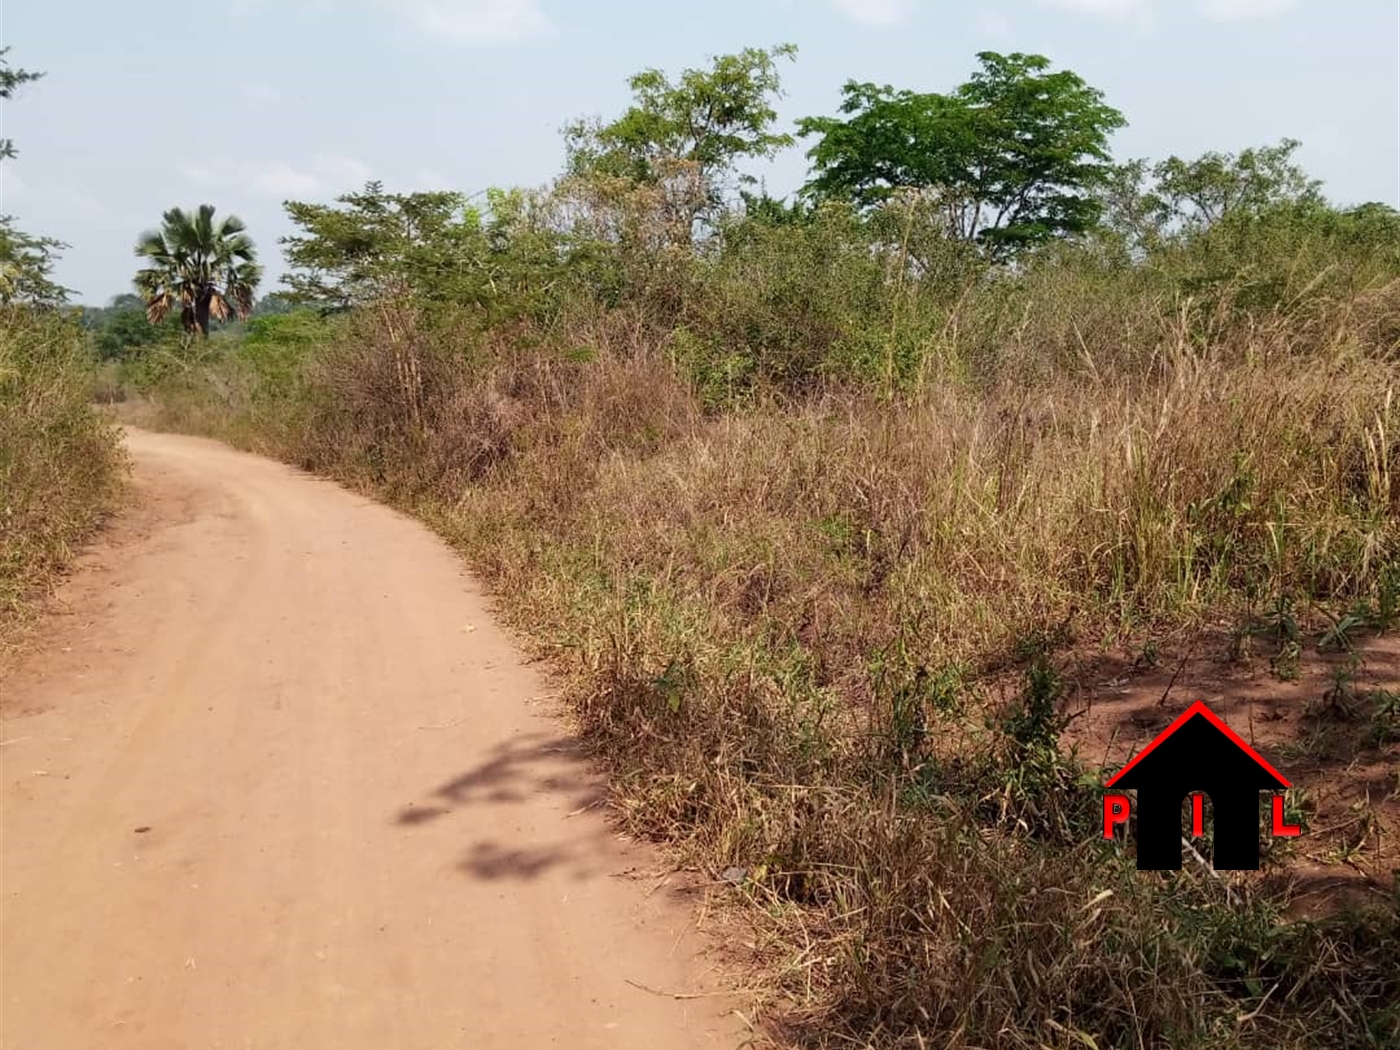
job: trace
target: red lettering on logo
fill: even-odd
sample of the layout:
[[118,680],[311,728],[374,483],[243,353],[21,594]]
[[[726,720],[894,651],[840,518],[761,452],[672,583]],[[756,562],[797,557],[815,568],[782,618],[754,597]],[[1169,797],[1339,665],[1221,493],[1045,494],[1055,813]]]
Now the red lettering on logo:
[[1108,839],[1114,839],[1114,826],[1128,822],[1130,813],[1130,802],[1126,795],[1110,794],[1104,796],[1103,817],[1103,838]]
[[1276,794],[1272,799],[1272,836],[1277,837],[1296,837],[1301,835],[1302,830],[1300,825],[1285,825],[1284,820],[1284,798]]

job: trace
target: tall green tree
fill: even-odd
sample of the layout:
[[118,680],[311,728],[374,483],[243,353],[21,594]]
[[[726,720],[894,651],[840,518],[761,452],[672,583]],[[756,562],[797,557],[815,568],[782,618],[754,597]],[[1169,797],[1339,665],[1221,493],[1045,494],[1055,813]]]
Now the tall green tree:
[[1230,216],[1242,213],[1258,214],[1281,205],[1320,205],[1324,203],[1320,182],[1310,177],[1293,158],[1301,142],[1286,138],[1277,144],[1245,149],[1238,153],[1208,152],[1191,161],[1173,156],[1155,165],[1151,172],[1156,183],[1150,197],[1160,224],[1193,229],[1206,228]]
[[1128,248],[1133,257],[1205,234],[1224,225],[1248,225],[1266,217],[1293,223],[1303,218],[1331,212],[1320,186],[1293,158],[1300,142],[1285,138],[1278,143],[1231,152],[1210,151],[1191,159],[1172,156],[1153,165],[1139,158],[1116,167],[1100,189],[1104,209],[1102,234]]
[[722,204],[726,183],[743,159],[769,157],[794,142],[791,135],[773,130],[778,117],[773,102],[782,95],[778,61],[795,57],[795,45],[780,45],[769,48],[748,48],[736,54],[715,57],[707,68],[685,69],[676,80],[653,68],[636,74],[627,81],[635,101],[618,119],[606,123],[596,120],[578,121],[565,129],[570,175],[614,177],[653,187],[667,182],[689,182],[691,190],[668,195],[675,227],[688,240],[696,220],[715,213]]
[[290,201],[283,206],[299,232],[280,239],[290,270],[284,279],[290,300],[333,312],[389,297],[412,294],[432,299],[445,297],[451,290],[479,282],[474,276],[484,237],[480,214],[467,206],[466,198],[455,192],[388,193],[381,183],[371,181],[360,191],[343,194],[331,205]]
[[411,299],[423,304],[468,306],[511,312],[540,300],[561,276],[566,259],[559,232],[549,227],[536,195],[520,190],[487,189],[483,200],[472,202],[457,192],[388,193],[379,182],[370,182],[360,191],[343,195],[330,205],[288,201],[284,207],[298,231],[280,240],[290,268],[285,278],[287,301],[333,313],[388,299]]
[[[52,272],[61,250],[68,246],[55,239],[27,234],[17,227],[12,216],[0,214],[0,304],[22,303],[43,307],[57,306],[67,302],[71,291],[53,280]],[[7,57],[9,47],[0,50],[0,100],[9,101],[20,87],[41,78],[45,74],[10,67]],[[16,156],[13,140],[0,137],[0,162]]]
[[224,321],[235,315],[243,319],[250,313],[262,271],[256,261],[255,247],[242,220],[232,214],[216,221],[214,205],[202,204],[193,214],[175,207],[164,214],[161,228],[143,233],[134,252],[150,264],[138,272],[134,282],[145,303],[149,322],[157,325],[178,306],[185,332],[207,338],[211,319]]
[[914,193],[934,201],[942,211],[949,236],[982,246],[993,258],[1005,259],[1028,247],[1093,228],[1102,209],[1096,191],[1111,172],[1109,135],[1127,123],[1121,113],[1104,102],[1103,94],[1070,70],[1051,71],[1049,59],[1038,55],[983,52],[978,55],[981,68],[951,94],[921,93],[853,81],[845,85],[841,117],[812,117],[799,121],[799,134],[818,139],[808,154],[814,173],[803,192],[811,199],[847,199],[866,209],[902,193]]

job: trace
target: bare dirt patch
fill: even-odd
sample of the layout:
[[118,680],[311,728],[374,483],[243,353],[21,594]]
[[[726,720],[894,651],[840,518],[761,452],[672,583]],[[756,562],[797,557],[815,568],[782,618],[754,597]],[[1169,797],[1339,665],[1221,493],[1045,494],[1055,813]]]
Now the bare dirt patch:
[[1065,711],[1071,720],[1064,739],[1091,768],[1117,769],[1194,702],[1203,700],[1252,746],[1260,750],[1294,785],[1306,820],[1306,834],[1272,859],[1260,876],[1289,884],[1293,914],[1312,916],[1389,894],[1400,874],[1400,736],[1400,713],[1383,709],[1386,696],[1400,691],[1400,638],[1365,636],[1327,653],[1305,643],[1295,653],[1259,639],[1214,629],[1161,652],[1127,650],[1081,659],[1072,676],[1075,688]]

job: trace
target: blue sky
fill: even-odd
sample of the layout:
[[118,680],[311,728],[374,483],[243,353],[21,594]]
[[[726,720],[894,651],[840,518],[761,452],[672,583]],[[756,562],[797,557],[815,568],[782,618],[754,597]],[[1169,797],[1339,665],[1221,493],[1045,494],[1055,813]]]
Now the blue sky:
[[[980,49],[1034,51],[1080,73],[1130,119],[1114,145],[1120,158],[1233,150],[1290,136],[1303,140],[1302,161],[1338,202],[1400,201],[1400,3],[1391,0],[715,0],[706,4],[640,0],[213,0],[182,6],[137,0],[0,0],[0,34],[14,64],[49,73],[3,109],[4,136],[15,138],[21,157],[0,165],[0,208],[26,228],[70,243],[56,276],[93,304],[129,289],[135,239],[171,205],[208,201],[247,219],[273,279],[282,271],[276,239],[289,231],[279,203],[284,199],[327,200],[376,177],[395,190],[544,184],[558,171],[563,156],[559,128],[578,115],[614,115],[627,104],[626,75],[651,65],[671,71],[750,45],[796,42],[799,60],[786,68],[782,120],[835,111],[841,85],[851,77],[920,90],[946,90],[966,78]],[[799,186],[806,166],[800,148],[754,171],[778,194]]]

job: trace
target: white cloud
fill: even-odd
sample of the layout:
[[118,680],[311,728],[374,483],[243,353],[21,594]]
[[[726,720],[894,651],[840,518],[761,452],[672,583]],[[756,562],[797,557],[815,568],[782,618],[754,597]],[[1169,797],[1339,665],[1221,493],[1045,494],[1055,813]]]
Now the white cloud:
[[338,154],[318,154],[312,161],[313,168],[327,181],[347,187],[356,187],[370,180],[372,176],[372,170],[367,164],[354,158]]
[[1157,21],[1154,9],[1154,0],[1035,0],[1040,6],[1054,8],[1075,14],[1128,24],[1137,32],[1148,33],[1156,28]]
[[[1134,22],[1141,28],[1151,28],[1154,23],[1156,0],[1035,0],[1041,5],[1086,15]],[[1272,16],[1285,12],[1298,6],[1299,0],[1196,0],[1195,9],[1202,16],[1213,21],[1233,21]],[[1169,11],[1171,5],[1163,5]]]
[[281,198],[316,194],[320,189],[322,184],[320,179],[312,173],[297,169],[282,161],[275,161],[253,171],[251,181],[254,189],[260,193],[270,196]]
[[[552,35],[555,28],[539,5],[539,0],[228,0],[230,12],[239,17],[249,17],[274,11],[278,5],[293,4],[305,9],[331,16],[338,12],[353,16],[359,11],[375,8],[430,36],[455,43],[471,45],[499,44]],[[887,4],[892,0],[874,0],[878,4]]]
[[906,21],[913,12],[915,5],[913,0],[830,0],[831,4],[840,12],[853,20],[870,25],[885,26],[893,25]]
[[464,44],[498,44],[551,35],[555,29],[535,0],[378,0],[381,7],[394,12],[420,30],[432,36]]
[[1197,9],[1205,18],[1218,21],[1234,21],[1273,16],[1289,11],[1297,6],[1297,0],[1198,0]]
[[1147,12],[1151,0],[1037,0],[1041,5],[1059,8],[1076,13],[1115,19],[1124,19],[1141,16]]
[[175,169],[190,184],[201,189],[250,188],[259,195],[281,199],[319,196],[355,188],[372,178],[372,168],[358,159],[340,154],[322,153],[314,156],[307,164],[297,164],[284,160],[260,161],[231,161],[226,158],[211,158],[206,164],[182,160],[176,162]]

